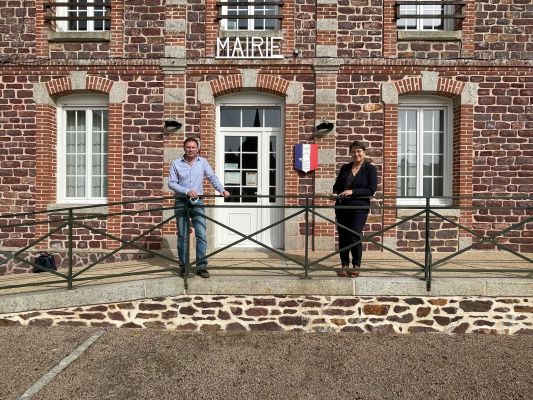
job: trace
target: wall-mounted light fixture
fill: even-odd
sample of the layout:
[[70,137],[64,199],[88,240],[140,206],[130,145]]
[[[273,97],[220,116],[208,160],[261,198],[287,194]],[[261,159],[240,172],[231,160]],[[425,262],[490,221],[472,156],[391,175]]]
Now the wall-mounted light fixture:
[[182,127],[182,123],[176,120],[176,118],[172,117],[164,120],[164,128],[166,133],[172,133],[177,131],[181,129]]
[[334,123],[326,120],[324,118],[316,127],[316,134],[319,135],[323,135],[332,131],[334,127]]

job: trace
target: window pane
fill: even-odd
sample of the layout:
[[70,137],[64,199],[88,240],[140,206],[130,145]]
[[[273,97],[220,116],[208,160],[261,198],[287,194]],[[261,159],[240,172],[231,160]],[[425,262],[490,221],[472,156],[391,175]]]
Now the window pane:
[[226,137],[225,138],[225,152],[239,152],[240,150],[240,137],[232,137],[228,136]]
[[240,168],[240,161],[239,157],[237,153],[226,153],[224,157],[225,166],[225,170],[229,170],[238,169]]
[[276,169],[276,154],[274,153],[270,153],[269,162],[269,168],[272,169]]
[[85,176],[81,176],[83,177],[77,177],[76,180],[76,197],[83,197],[86,195],[85,188]]
[[240,198],[237,196],[240,196],[240,187],[230,187],[226,186],[226,190],[230,193],[230,197],[224,199],[224,202],[240,203]]
[[442,155],[434,155],[433,158],[434,167],[433,168],[433,172],[434,176],[439,177],[443,177],[444,175],[444,156]]
[[67,112],[66,110],[66,127],[67,131],[75,131],[76,129],[76,111],[72,110],[68,110]]
[[102,186],[101,188],[102,182],[102,178],[100,177],[93,177],[92,188],[92,196],[95,197],[102,197]]
[[[249,187],[247,188],[243,188],[242,191],[243,196],[242,201],[244,203],[253,203],[257,202],[257,187]],[[250,197],[245,197],[245,196],[249,196]]]
[[433,183],[433,196],[443,196],[444,194],[444,189],[443,178],[434,178]]
[[277,137],[273,136],[271,138],[270,136],[269,151],[275,153],[276,153],[277,149],[276,144],[276,138]]
[[220,109],[221,121],[221,127],[241,127],[240,118],[240,108],[225,107]]
[[257,152],[258,150],[258,138],[256,137],[245,137],[243,141],[242,147],[242,151],[245,152]]
[[433,180],[430,178],[424,178],[423,181],[423,191],[422,195],[425,197],[431,197],[432,195],[433,190],[432,189],[432,184]]
[[[419,13],[429,15],[439,15],[443,14],[444,10],[444,5],[433,5],[427,4],[425,5],[419,5]],[[423,19],[421,23],[422,25],[422,29],[427,30],[434,30],[443,28],[443,20],[439,18],[435,19]]]
[[424,156],[423,172],[423,176],[426,177],[430,177],[433,175],[432,164],[432,157],[431,155],[427,156],[428,155]]
[[242,154],[242,157],[243,169],[252,169],[256,170],[257,168],[257,155],[255,154]]
[[265,124],[264,122],[265,127],[275,127],[277,128],[281,126],[281,112],[280,108],[269,108],[265,109]]
[[245,127],[261,127],[262,125],[261,121],[262,119],[262,109],[252,108],[243,108],[242,111],[243,118],[243,122],[242,126]]
[[66,173],[68,176],[73,175],[75,175],[76,171],[76,156],[74,155],[67,155],[66,158]]
[[76,197],[76,178],[72,176],[67,176],[66,181],[66,196],[69,197]]
[[93,176],[97,175],[101,175],[103,172],[103,160],[101,155],[97,154],[93,154],[92,159],[92,163],[91,168]]
[[271,170],[269,173],[269,185],[271,186],[275,186],[276,184],[276,172],[275,170]]

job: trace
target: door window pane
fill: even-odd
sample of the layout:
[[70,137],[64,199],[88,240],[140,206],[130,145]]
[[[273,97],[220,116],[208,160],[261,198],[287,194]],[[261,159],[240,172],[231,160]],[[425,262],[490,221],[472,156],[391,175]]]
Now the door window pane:
[[259,138],[251,136],[253,137],[247,137],[243,138],[242,149],[243,152],[257,152],[258,150],[258,139]]

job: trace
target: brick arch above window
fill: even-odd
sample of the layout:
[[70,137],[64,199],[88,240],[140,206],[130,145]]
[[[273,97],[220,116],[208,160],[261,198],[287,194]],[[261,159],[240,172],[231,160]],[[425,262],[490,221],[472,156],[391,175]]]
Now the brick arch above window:
[[274,76],[262,74],[258,74],[257,71],[248,71],[244,74],[239,74],[223,77],[209,82],[213,96],[217,97],[228,94],[239,92],[246,88],[254,88],[259,91],[274,94],[282,97],[286,97],[289,90],[290,82],[282,78]]
[[451,98],[456,98],[460,104],[464,104],[473,105],[477,103],[477,85],[469,82],[463,82],[448,78],[438,76],[438,72],[428,71],[422,71],[420,76],[406,77],[400,80],[392,82],[385,82],[382,86],[382,99],[385,104],[398,104],[398,97],[406,95],[428,94]]
[[58,78],[42,83],[36,83],[34,87],[34,101],[38,104],[47,104],[51,105],[55,104],[54,99],[78,92],[85,91],[105,94],[109,94],[109,103],[123,103],[126,98],[126,83],[114,81],[103,77],[89,75],[84,71],[74,71],[69,74],[71,75]]

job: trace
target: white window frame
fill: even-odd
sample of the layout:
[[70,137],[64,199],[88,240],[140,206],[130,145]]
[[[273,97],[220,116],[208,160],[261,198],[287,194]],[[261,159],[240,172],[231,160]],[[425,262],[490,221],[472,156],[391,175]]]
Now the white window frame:
[[[281,30],[281,21],[278,19],[275,24],[276,26],[273,28],[255,29],[255,18],[247,19],[247,29],[232,28],[228,28],[228,21],[233,19],[228,14],[228,6],[222,6],[222,14],[226,18],[222,19],[222,23],[221,26],[222,30],[237,31],[243,32],[250,31],[277,31]],[[247,15],[255,15],[256,9],[256,5],[247,5]],[[280,15],[280,6],[272,6],[273,7],[277,7],[276,15]],[[225,2],[231,1],[233,0],[222,0]],[[257,0],[261,2],[265,0],[263,0]],[[238,25],[239,20],[236,20]],[[256,1],[254,0],[248,0],[251,1]],[[265,14],[259,14],[262,15],[267,15]],[[239,6],[241,7],[245,7],[245,6]],[[235,7],[240,7],[238,6],[234,6]],[[260,5],[258,6],[264,7]]]
[[[76,29],[73,30],[69,29],[69,21],[61,20],[56,22],[56,31],[59,32],[107,32],[111,29],[106,29],[106,21],[104,20],[102,21],[103,29],[95,30],[94,24],[94,20],[86,20],[87,27],[88,28],[84,30]],[[67,17],[69,14],[69,7],[61,6],[56,8],[56,16],[61,17]],[[94,17],[95,7],[91,6],[87,6],[87,17]],[[70,0],[56,0],[56,3],[66,3]],[[97,7],[97,11],[100,11],[100,7]],[[93,2],[95,0],[88,0],[89,2]],[[107,8],[103,6],[104,10]]]
[[[432,197],[429,203],[433,206],[448,206],[452,204],[452,199],[448,197],[452,195],[452,179],[453,175],[452,166],[453,151],[452,147],[453,135],[453,109],[451,100],[435,96],[406,96],[400,98],[398,110],[398,142],[400,138],[400,118],[399,114],[401,110],[417,110],[417,165],[416,196],[423,196],[423,126],[422,119],[424,114],[420,111],[431,109],[444,109],[444,130],[443,151],[444,155],[443,160],[443,197]],[[425,205],[426,199],[421,197],[413,198],[397,198],[397,205],[402,206],[416,206]],[[397,143],[399,154],[399,143]],[[397,158],[397,169],[399,167]]]
[[[107,196],[102,196],[96,197],[91,195],[92,185],[92,113],[88,112],[90,110],[105,110],[109,111],[108,96],[88,95],[72,95],[64,97],[58,101],[57,108],[57,192],[57,203],[62,204],[99,204],[107,202]],[[86,139],[85,183],[86,191],[85,196],[81,197],[67,197],[66,192],[66,115],[67,110],[86,110]],[[107,155],[109,156],[109,145],[108,143]],[[107,132],[109,135],[109,125]],[[109,175],[106,170],[108,179]]]
[[[445,31],[453,31],[454,19],[446,19],[438,18],[439,13],[434,15],[438,16],[434,19],[438,20],[442,19],[442,28],[435,28],[435,26],[429,27],[425,26],[430,19],[415,19],[416,27],[412,28],[407,26],[408,21],[413,20],[409,18],[405,19],[401,18],[396,21],[397,30],[408,31],[436,31],[440,32]],[[452,14],[454,11],[454,5],[444,5],[440,6],[434,5],[429,5],[421,3],[421,4],[415,6],[409,5],[400,6],[400,8],[404,7],[411,8],[416,8],[416,10],[405,12],[409,14],[423,15],[432,13],[430,11],[423,9],[426,7],[432,8],[433,7],[442,7],[443,14]]]

